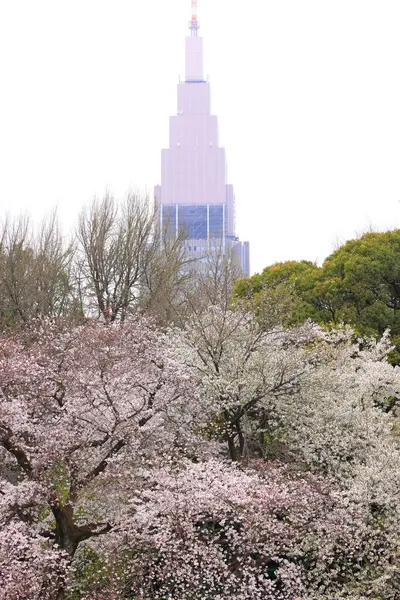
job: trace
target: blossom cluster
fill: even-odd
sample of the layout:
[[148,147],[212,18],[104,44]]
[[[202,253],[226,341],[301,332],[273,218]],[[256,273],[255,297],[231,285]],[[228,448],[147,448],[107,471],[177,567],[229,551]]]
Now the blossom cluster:
[[213,307],[189,318],[184,329],[161,332],[145,317],[121,324],[89,322],[77,327],[61,321],[38,321],[0,339],[0,600],[161,600],[296,600],[395,600],[399,597],[398,560],[400,553],[400,453],[397,406],[400,388],[400,371],[385,360],[390,349],[387,335],[381,341],[359,340],[348,327],[329,331],[310,323],[289,330],[278,327],[267,329],[242,309]]

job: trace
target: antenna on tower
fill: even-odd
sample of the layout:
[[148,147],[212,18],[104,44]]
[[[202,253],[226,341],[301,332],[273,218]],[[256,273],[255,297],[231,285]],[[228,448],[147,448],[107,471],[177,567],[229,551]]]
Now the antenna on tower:
[[191,20],[189,23],[189,29],[191,30],[191,34],[192,36],[196,36],[198,35],[198,31],[200,27],[198,20],[198,4],[197,0],[191,0],[192,14]]

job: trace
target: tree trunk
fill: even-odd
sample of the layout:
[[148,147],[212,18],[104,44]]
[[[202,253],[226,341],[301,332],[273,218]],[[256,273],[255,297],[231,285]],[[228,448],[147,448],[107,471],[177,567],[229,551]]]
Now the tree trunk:
[[60,548],[67,552],[72,559],[78,546],[78,541],[73,533],[74,532],[73,511],[69,505],[63,508],[56,506],[52,508],[52,510],[56,523],[56,541]]
[[237,461],[237,453],[235,443],[235,439],[234,441],[235,435],[233,434],[228,434],[227,440],[228,442],[228,447],[231,460],[235,462]]
[[240,426],[240,422],[238,421],[236,424],[237,433],[239,442],[240,458],[243,458],[244,454],[245,442],[244,436]]
[[58,592],[57,591],[57,596],[55,600],[65,600],[65,590],[64,588],[60,588]]

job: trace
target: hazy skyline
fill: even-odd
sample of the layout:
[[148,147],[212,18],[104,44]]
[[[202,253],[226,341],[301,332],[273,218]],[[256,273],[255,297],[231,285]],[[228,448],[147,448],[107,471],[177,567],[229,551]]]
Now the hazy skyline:
[[[251,242],[251,271],[258,271],[271,262],[292,259],[323,260],[336,244],[371,226],[382,229],[400,227],[400,91],[399,68],[400,46],[400,4],[398,0],[254,0],[244,3],[221,0],[199,0],[200,35],[204,38],[205,68],[212,84],[212,111],[219,117],[221,142],[227,151],[228,179],[235,187],[238,235]],[[108,188],[116,197],[123,197],[129,188],[152,189],[160,180],[160,149],[168,146],[168,117],[176,113],[176,85],[180,73],[184,77],[184,40],[190,15],[190,1],[87,0],[63,2],[55,0],[0,0],[0,215],[27,209],[38,216],[56,206],[65,228],[71,227],[82,205]]]

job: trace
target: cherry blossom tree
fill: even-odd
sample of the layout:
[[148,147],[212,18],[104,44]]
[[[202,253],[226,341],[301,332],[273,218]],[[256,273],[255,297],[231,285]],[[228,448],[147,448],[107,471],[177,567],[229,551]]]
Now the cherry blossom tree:
[[391,366],[386,360],[391,348],[387,334],[380,340],[358,340],[350,328],[327,331],[309,322],[300,327],[289,329],[274,327],[267,329],[240,307],[229,310],[212,307],[188,321],[184,334],[172,332],[170,341],[175,357],[187,367],[197,379],[205,402],[209,405],[210,431],[227,442],[230,458],[234,460],[249,456],[268,454],[272,441],[278,441],[315,468],[325,473],[346,477],[367,460],[374,448],[387,442],[394,449],[397,442],[392,430],[397,422],[396,403],[400,388],[400,370]]
[[[100,554],[106,567],[101,574],[81,583],[79,597],[94,600],[110,600],[116,598],[143,598],[154,600],[167,597],[193,600],[233,598],[240,600],[266,599],[321,598],[360,598],[369,591],[377,579],[386,580],[387,555],[379,556],[387,547],[384,533],[372,535],[362,506],[352,501],[332,481],[276,464],[257,461],[244,471],[236,465],[211,459],[194,464],[190,462],[143,472],[143,485],[133,493],[123,530],[114,533],[106,550],[99,540],[92,546],[97,553],[91,558],[95,562]],[[396,598],[387,588],[385,598]]]
[[[45,600],[53,600],[58,592],[65,586],[68,569],[68,559],[61,552],[57,552],[54,546],[39,533],[35,533],[32,527],[22,521],[12,520],[7,523],[1,522],[2,531],[0,537],[0,600],[16,599]],[[26,506],[26,499],[15,509],[21,512],[21,505]]]
[[396,409],[400,372],[385,360],[390,349],[387,336],[378,342],[357,339],[349,328],[327,331],[310,323],[295,329],[261,325],[240,307],[219,306],[193,314],[184,329],[162,333],[144,318],[118,325],[87,321],[77,327],[62,321],[34,321],[22,331],[0,338],[0,600],[223,600],[295,600],[395,600],[399,597],[400,515],[399,489],[400,455]]
[[253,455],[264,456],[267,450],[265,434],[271,433],[276,424],[275,404],[281,398],[297,394],[301,377],[313,368],[313,356],[312,345],[323,333],[320,327],[310,323],[291,331],[276,327],[267,329],[259,324],[255,318],[240,306],[232,310],[218,306],[214,306],[189,318],[184,333],[174,332],[169,336],[176,358],[186,366],[198,380],[202,390],[203,402],[209,405],[210,425],[210,432],[226,442],[231,460],[239,460]]
[[213,307],[188,324],[181,344],[176,346],[176,355],[198,379],[202,394],[208,399],[212,398],[208,433],[227,443],[230,457],[234,460],[248,460],[257,454],[267,458],[272,454],[289,463],[303,464],[304,468],[333,478],[350,500],[362,508],[364,514],[361,529],[365,528],[371,541],[379,537],[380,541],[375,549],[365,550],[363,575],[376,596],[395,597],[399,590],[395,573],[398,566],[399,513],[400,453],[396,408],[400,385],[400,371],[387,362],[390,346],[387,334],[379,341],[358,339],[350,328],[327,331],[310,323],[290,330],[274,327],[267,330],[240,309],[229,310]]
[[[188,397],[195,397],[195,392],[182,369],[163,354],[159,336],[151,325],[142,320],[123,327],[90,323],[74,329],[49,322],[40,323],[24,331],[18,339],[2,338],[0,360],[0,439],[2,463],[0,477],[0,521],[3,527],[0,548],[7,548],[14,530],[16,547],[24,544],[22,524],[30,525],[37,549],[41,546],[41,539],[49,541],[43,547],[42,562],[49,565],[56,560],[58,551],[72,559],[80,543],[91,538],[108,535],[120,520],[128,488],[125,473],[159,460],[161,446],[164,453],[173,456],[183,452],[196,452],[191,435],[192,419],[198,420],[186,410]],[[7,582],[11,572],[0,571],[0,580],[12,590],[15,581]],[[64,587],[60,584],[58,599],[64,597]],[[13,594],[19,599],[34,597]],[[28,567],[34,572],[34,562]]]

